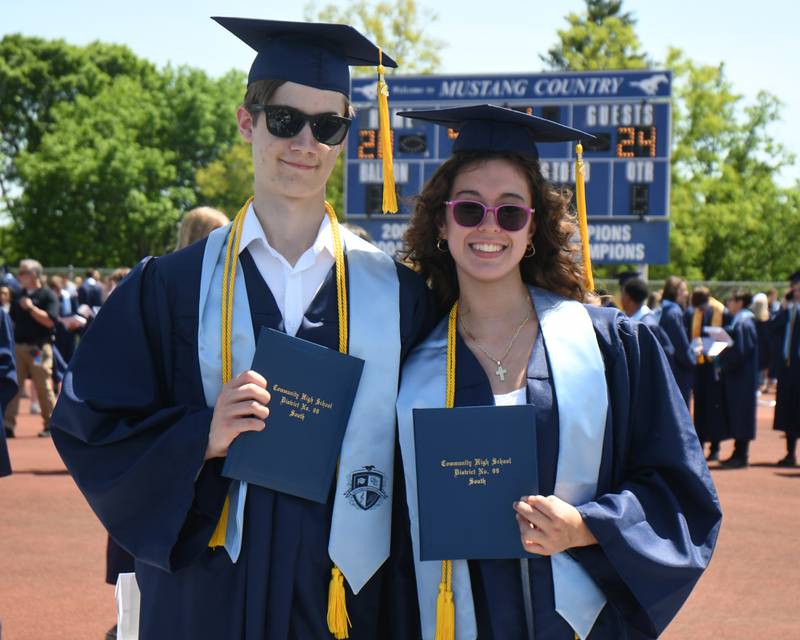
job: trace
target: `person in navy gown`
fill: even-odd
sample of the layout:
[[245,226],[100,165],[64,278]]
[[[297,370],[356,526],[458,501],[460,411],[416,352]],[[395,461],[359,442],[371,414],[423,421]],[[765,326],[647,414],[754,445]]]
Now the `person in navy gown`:
[[777,364],[777,380],[776,403],[774,415],[774,429],[785,433],[787,454],[777,463],[781,466],[793,467],[797,465],[796,448],[797,439],[800,434],[800,325],[798,325],[798,309],[800,305],[800,270],[790,276],[791,291],[786,296],[782,307],[773,320],[774,341]]
[[[236,112],[240,133],[253,148],[254,196],[239,212],[241,234],[228,225],[180,251],[141,262],[110,295],[74,354],[53,419],[54,443],[83,494],[114,540],[135,558],[135,573],[141,595],[139,640],[330,640],[329,595],[341,566],[350,638],[368,640],[379,638],[415,639],[420,635],[402,478],[392,474],[395,438],[394,398],[400,360],[429,330],[435,318],[425,283],[412,271],[340,230],[345,244],[344,278],[337,277],[336,217],[324,203],[325,187],[350,125],[349,64],[379,63],[379,49],[348,26],[225,18],[215,20],[258,50],[243,104]],[[395,389],[382,401],[389,419],[376,424],[381,436],[366,445],[388,451],[384,489],[393,499],[365,507],[343,503],[342,522],[355,521],[363,512],[388,523],[378,538],[367,529],[346,541],[359,559],[378,547],[386,553],[354,589],[340,559],[332,561],[335,506],[342,501],[335,480],[327,503],[317,503],[254,485],[248,487],[241,524],[235,510],[226,511],[234,484],[221,473],[229,445],[242,432],[263,430],[270,419],[266,379],[244,366],[220,387],[220,348],[220,305],[207,302],[223,290],[214,267],[237,259],[232,333],[234,366],[240,349],[253,349],[261,327],[269,327],[336,350],[340,343],[340,302],[347,287],[346,321],[381,313],[397,319],[394,326],[368,327],[375,339],[364,365],[379,369],[391,353],[398,363],[385,377]],[[356,309],[354,277],[373,286],[387,278],[395,293],[376,295]],[[380,275],[357,269],[352,256],[381,265]],[[237,523],[240,548],[234,549],[222,519]],[[225,243],[239,237],[238,252],[225,261]],[[348,332],[349,347],[360,340],[358,331]],[[225,543],[214,543],[219,524]],[[354,409],[342,449],[348,446]],[[315,472],[298,466],[298,475]],[[383,65],[396,66],[385,54]]]
[[621,306],[623,310],[632,320],[636,320],[646,324],[660,343],[671,366],[674,358],[675,349],[667,334],[660,324],[660,312],[654,312],[645,303],[649,295],[649,290],[646,282],[638,277],[625,278],[621,291]]
[[732,321],[725,328],[733,340],[733,344],[719,355],[719,361],[722,377],[723,399],[723,410],[726,428],[726,437],[734,439],[735,447],[732,455],[720,463],[723,468],[743,468],[748,466],[750,441],[754,440],[756,436],[757,391],[759,386],[759,348],[755,317],[749,308],[752,301],[752,293],[739,288],[730,295],[726,306]]
[[[5,408],[16,394],[18,389],[16,375],[14,341],[12,325],[9,316],[4,310],[0,309],[0,416],[4,412]],[[0,477],[10,475],[12,470],[7,447],[5,429],[0,431]]]
[[[540,495],[527,496],[508,506],[508,517],[518,519],[521,547],[540,556],[524,560],[470,560],[467,580],[472,600],[452,578],[456,639],[546,640],[654,638],[661,634],[682,606],[711,559],[721,521],[720,505],[682,394],[659,343],[646,325],[631,320],[618,310],[581,304],[586,295],[584,273],[572,242],[577,230],[565,196],[542,177],[534,140],[555,141],[587,136],[578,131],[508,109],[486,105],[400,114],[458,130],[452,156],[440,166],[422,190],[405,239],[408,259],[430,282],[442,313],[457,308],[454,338],[448,338],[447,317],[415,351],[404,366],[398,410],[402,442],[412,442],[410,413],[426,392],[432,376],[447,368],[444,344],[455,340],[455,406],[527,404],[535,405]],[[561,459],[571,457],[560,437],[562,411],[583,411],[576,399],[559,393],[559,381],[576,372],[560,370],[538,310],[543,300],[551,300],[550,313],[569,308],[583,321],[580,339],[599,362],[594,386],[608,388],[608,410],[599,423],[606,436],[593,439],[593,454],[600,463],[595,488],[587,500],[573,504],[555,494],[561,471]],[[587,611],[556,611],[556,569],[566,556],[577,562],[578,586],[567,594],[591,593],[601,601],[587,626],[580,619]],[[429,564],[415,557],[424,639],[433,639],[437,593],[421,576]],[[688,343],[681,327],[681,346],[689,362]],[[438,583],[440,572],[434,567],[430,572]],[[403,445],[404,465],[410,451]]]
[[661,311],[659,323],[667,335],[674,348],[674,353],[671,366],[676,381],[687,407],[690,403],[694,377],[694,370],[696,362],[696,353],[689,341],[684,319],[684,310],[688,301],[688,291],[685,281],[675,276],[670,276],[665,282],[662,294]]

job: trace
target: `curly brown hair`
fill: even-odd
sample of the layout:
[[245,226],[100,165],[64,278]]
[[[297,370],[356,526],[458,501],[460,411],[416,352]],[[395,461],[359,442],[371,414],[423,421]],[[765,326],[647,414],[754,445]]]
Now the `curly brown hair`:
[[445,201],[450,199],[452,186],[459,172],[491,160],[500,159],[509,162],[525,176],[532,198],[536,228],[533,240],[535,255],[522,258],[519,267],[523,282],[540,287],[579,301],[584,301],[585,291],[583,268],[578,258],[579,247],[572,241],[577,232],[576,216],[568,210],[572,195],[569,190],[556,187],[545,180],[541,172],[538,160],[514,153],[465,151],[455,153],[437,169],[416,199],[415,210],[404,238],[404,249],[400,256],[427,281],[433,290],[441,312],[447,312],[458,298],[459,289],[455,263],[450,253],[437,248],[441,228],[444,224]]

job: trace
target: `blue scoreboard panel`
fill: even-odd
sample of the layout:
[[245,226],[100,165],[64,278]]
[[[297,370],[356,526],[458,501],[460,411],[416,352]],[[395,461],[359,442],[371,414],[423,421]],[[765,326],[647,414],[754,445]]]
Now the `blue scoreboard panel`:
[[[449,157],[456,132],[431,124],[411,120],[395,115],[399,111],[418,108],[430,109],[482,103],[490,103],[517,109],[592,133],[598,139],[585,141],[586,188],[592,258],[595,263],[621,263],[660,264],[668,262],[671,95],[671,75],[669,71],[642,70],[496,76],[387,76],[392,114],[394,165],[400,211],[396,216],[381,216],[382,168],[378,142],[377,83],[374,78],[353,78],[351,95],[358,114],[348,137],[345,159],[345,207],[349,222],[365,227],[379,246],[391,254],[398,250],[414,204],[414,198],[439,165]],[[547,143],[538,145],[543,175],[550,181],[574,188],[574,143]]]

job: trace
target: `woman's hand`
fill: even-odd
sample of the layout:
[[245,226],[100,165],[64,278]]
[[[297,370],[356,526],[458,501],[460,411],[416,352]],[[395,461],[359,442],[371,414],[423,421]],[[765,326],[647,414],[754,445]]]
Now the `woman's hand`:
[[259,374],[251,370],[244,372],[224,385],[217,399],[211,423],[205,460],[226,456],[231,443],[240,434],[247,431],[262,431],[265,427],[264,421],[269,414],[268,404],[271,396],[266,389],[266,380]]
[[553,495],[545,497],[539,495],[523,497],[513,505],[520,530],[521,541],[526,552],[549,556],[559,553],[569,548],[587,546],[597,543],[597,540],[585,524],[579,512],[575,507]]

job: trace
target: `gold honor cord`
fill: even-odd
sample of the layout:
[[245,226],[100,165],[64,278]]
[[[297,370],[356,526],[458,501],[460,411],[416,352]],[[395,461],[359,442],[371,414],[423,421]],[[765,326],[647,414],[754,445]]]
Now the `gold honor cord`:
[[[436,617],[435,640],[455,640],[455,608],[452,589],[452,560],[442,560],[442,572],[437,599]],[[456,329],[458,313],[458,301],[453,306],[449,314],[446,365],[446,389],[445,408],[453,408],[455,392],[456,342]]]
[[[228,240],[223,276],[221,313],[222,317],[221,345],[222,355],[222,381],[224,385],[232,379],[232,359],[231,346],[234,287],[243,222],[253,198],[251,197],[240,210],[235,217]],[[346,280],[344,256],[339,225],[334,209],[329,203],[325,202],[325,210],[331,225],[334,249],[337,291],[337,307],[339,326],[339,352],[348,353],[348,325]],[[329,589],[327,621],[330,632],[338,640],[350,638],[348,629],[351,625],[347,611],[343,576],[339,568],[334,563]],[[213,548],[224,546],[230,507],[227,496],[220,517],[208,546]]]
[[583,148],[580,142],[576,146],[576,200],[582,250],[583,263],[585,278],[585,285],[588,291],[593,292],[595,289],[591,261],[588,228],[585,191],[585,184],[583,155]]

